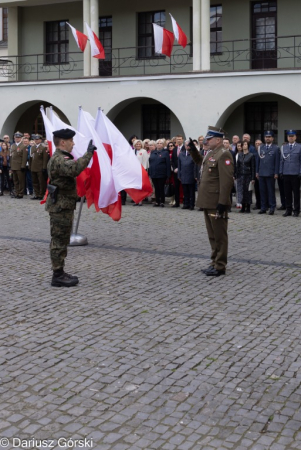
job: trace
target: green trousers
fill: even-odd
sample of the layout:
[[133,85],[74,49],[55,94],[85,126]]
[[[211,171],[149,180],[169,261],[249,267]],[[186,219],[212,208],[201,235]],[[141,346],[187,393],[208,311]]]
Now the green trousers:
[[52,270],[58,270],[63,268],[65,259],[67,255],[67,247],[70,242],[70,238],[72,227],[74,212],[73,210],[64,210],[58,213],[49,213],[50,217],[50,228],[51,236],[50,251],[50,255],[52,266]]

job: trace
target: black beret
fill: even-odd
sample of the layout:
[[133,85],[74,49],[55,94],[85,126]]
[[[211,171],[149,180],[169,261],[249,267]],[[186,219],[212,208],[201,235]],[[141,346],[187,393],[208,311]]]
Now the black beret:
[[54,137],[57,137],[63,139],[72,139],[76,133],[73,130],[69,129],[62,129],[53,132]]

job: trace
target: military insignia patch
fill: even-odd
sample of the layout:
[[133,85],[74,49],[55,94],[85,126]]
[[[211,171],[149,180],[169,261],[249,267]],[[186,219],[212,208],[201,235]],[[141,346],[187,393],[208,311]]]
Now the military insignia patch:
[[226,165],[230,165],[231,163],[231,161],[230,160],[226,160],[225,163]]

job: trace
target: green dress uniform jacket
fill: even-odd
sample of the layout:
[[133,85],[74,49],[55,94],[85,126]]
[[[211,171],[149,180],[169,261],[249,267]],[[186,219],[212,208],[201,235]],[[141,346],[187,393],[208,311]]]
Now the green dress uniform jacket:
[[21,142],[18,146],[14,143],[11,147],[11,160],[10,158],[11,166],[11,170],[18,170],[18,171],[24,168],[25,169],[26,168],[27,158],[27,147]]
[[46,151],[46,147],[42,144],[41,143],[38,147],[35,145],[31,146],[31,156],[29,162],[29,170],[32,172],[40,172],[47,169],[48,157],[48,155]]
[[196,203],[197,207],[207,209],[216,209],[217,205],[220,204],[230,206],[230,194],[233,186],[234,166],[233,159],[231,153],[222,147],[220,147],[212,151],[209,151],[205,157],[196,150],[189,151],[195,163],[202,166],[201,172],[202,171],[200,183],[198,191],[198,198]]
[[191,155],[196,164],[202,164],[202,171],[198,193],[197,206],[204,209],[204,216],[209,240],[211,248],[211,266],[220,271],[225,271],[227,263],[228,245],[228,236],[227,232],[228,222],[228,215],[226,210],[222,218],[215,218],[217,205],[219,204],[227,206],[231,206],[230,195],[233,186],[234,166],[233,159],[230,152],[222,147],[219,147],[203,156],[195,149],[190,150]]
[[92,152],[86,152],[82,157],[75,161],[73,157],[70,153],[60,150],[58,147],[49,161],[47,167],[50,184],[54,185],[58,187],[58,193],[56,202],[53,205],[52,198],[48,195],[45,208],[49,213],[50,217],[50,229],[51,233],[50,254],[53,271],[63,269],[67,253],[67,247],[70,241],[70,237],[72,228],[73,215],[76,208],[77,195],[76,184],[76,178],[88,165],[92,157]]
[[15,198],[23,198],[25,186],[25,173],[28,153],[27,148],[22,142],[17,146],[16,143],[12,144],[11,149],[11,156],[10,160],[11,164],[11,169],[13,172],[14,192]]

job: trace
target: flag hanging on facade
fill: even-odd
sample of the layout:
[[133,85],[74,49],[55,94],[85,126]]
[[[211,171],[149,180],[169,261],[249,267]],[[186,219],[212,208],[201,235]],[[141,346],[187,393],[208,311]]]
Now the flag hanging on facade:
[[86,35],[80,32],[72,26],[67,22],[66,22],[67,24],[71,29],[73,35],[78,47],[83,51],[85,50],[88,38]]
[[180,45],[184,48],[186,47],[187,43],[187,37],[186,35],[173,17],[169,12],[171,18],[174,36],[178,43]]
[[171,56],[172,49],[174,41],[174,35],[173,33],[154,23],[153,24],[154,37],[155,47],[155,53],[162,54],[163,54],[169,57]]
[[109,119],[99,107],[95,123],[95,127],[98,134],[112,161],[112,170],[116,192],[117,191],[125,190],[137,204],[153,192],[148,174],[135,155],[133,150],[124,136]]
[[90,43],[92,56],[99,59],[105,59],[105,52],[103,47],[101,43],[96,35],[86,22],[85,23]]

